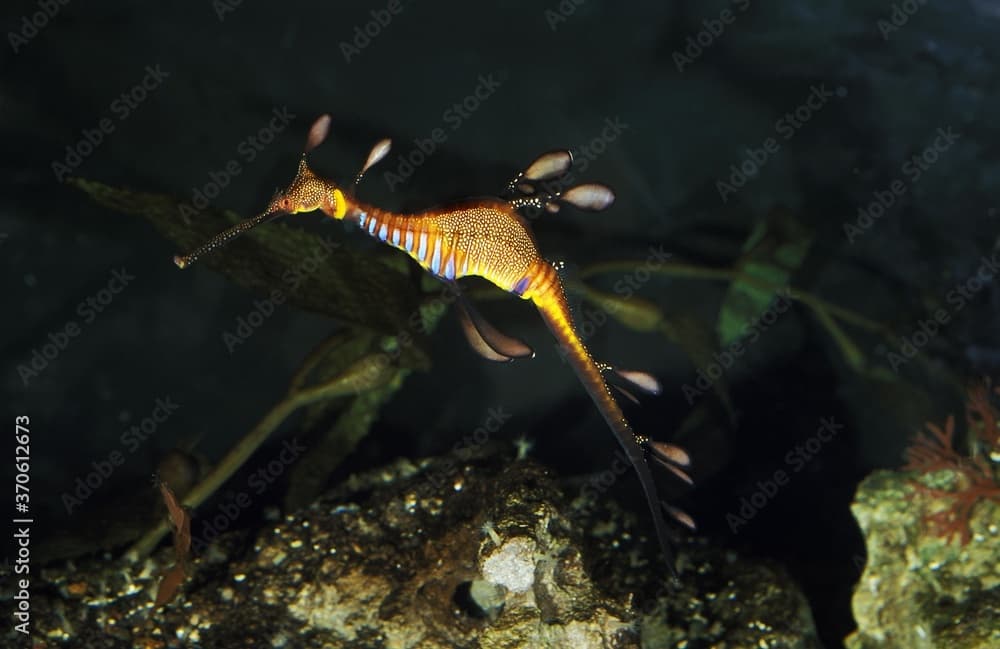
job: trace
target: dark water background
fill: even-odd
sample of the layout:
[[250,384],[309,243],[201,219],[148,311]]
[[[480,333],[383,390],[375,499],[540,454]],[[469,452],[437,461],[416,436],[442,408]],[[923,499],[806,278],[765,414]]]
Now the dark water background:
[[[684,498],[705,533],[746,554],[776,559],[788,568],[809,597],[823,640],[833,647],[852,627],[848,598],[864,558],[862,541],[848,509],[856,482],[875,467],[897,466],[908,436],[920,422],[956,412],[959,395],[948,378],[988,375],[1000,361],[994,317],[1000,296],[989,271],[960,307],[948,294],[977,273],[996,242],[1000,97],[996,67],[1000,4],[990,1],[896,5],[886,2],[578,3],[265,3],[248,1],[171,7],[168,3],[91,2],[61,5],[32,38],[22,18],[43,10],[35,3],[6,3],[0,81],[2,321],[3,388],[9,415],[28,413],[33,421],[32,473],[45,534],[62,534],[65,515],[59,496],[93,463],[122,446],[123,431],[152,412],[159,397],[181,407],[129,457],[119,476],[146,478],[162,452],[189,439],[206,458],[217,458],[279,398],[304,355],[338,326],[327,318],[280,306],[248,340],[230,352],[222,337],[254,308],[254,296],[204,267],[181,273],[169,261],[178,251],[142,220],[105,209],[58,181],[66,172],[114,185],[190,198],[237,161],[212,204],[250,215],[291,178],[304,134],[319,113],[333,114],[332,138],[316,156],[319,170],[347,181],[378,137],[392,136],[395,150],[368,178],[362,195],[391,209],[418,209],[463,196],[496,194],[516,171],[543,150],[571,146],[588,162],[582,178],[609,183],[618,193],[614,209],[596,215],[568,210],[534,223],[543,253],[577,266],[603,260],[644,259],[652,245],[702,265],[731,265],[753,225],[781,204],[816,233],[809,257],[793,283],[910,336],[940,307],[950,319],[898,372],[915,391],[875,390],[842,361],[828,335],[801,306],[779,321],[726,372],[738,416],[736,426],[691,440],[699,487]],[[615,444],[529,305],[511,300],[484,305],[492,321],[534,344],[538,358],[510,366],[490,366],[468,351],[452,318],[433,336],[434,369],[411,377],[344,470],[446,451],[500,406],[513,415],[496,436],[533,438],[537,459],[568,476],[604,470]],[[682,391],[699,370],[672,342],[610,323],[587,341],[597,357],[655,372],[665,386],[664,395],[628,410],[636,429],[668,439],[692,409]],[[726,519],[814,433],[825,416],[845,429],[792,475],[792,484],[735,533]],[[696,314],[711,328],[726,286],[720,282],[656,278],[640,294],[665,309]],[[71,321],[81,332],[36,376],[25,377],[18,368]],[[860,335],[856,341],[872,364],[889,370],[902,343]],[[99,314],[79,305],[107,286],[115,271],[134,277]],[[368,238],[310,215],[299,221],[359,248],[374,246]],[[440,128],[447,138],[407,175],[398,155],[408,155]],[[844,229],[901,181],[888,209],[857,234]],[[756,170],[734,193],[721,188],[736,168],[756,159]],[[636,484],[629,479],[612,491],[644,515]],[[937,145],[937,156],[918,171],[910,160]],[[103,121],[108,130],[93,147],[81,146]],[[270,122],[274,141],[252,145]]]

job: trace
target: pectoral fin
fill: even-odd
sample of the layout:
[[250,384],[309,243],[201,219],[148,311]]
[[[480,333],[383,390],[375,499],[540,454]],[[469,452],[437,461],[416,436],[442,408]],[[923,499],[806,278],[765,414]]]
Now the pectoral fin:
[[525,343],[515,338],[505,335],[490,324],[460,292],[457,302],[461,326],[472,349],[488,360],[502,362],[507,362],[517,358],[529,358],[534,356],[534,351]]

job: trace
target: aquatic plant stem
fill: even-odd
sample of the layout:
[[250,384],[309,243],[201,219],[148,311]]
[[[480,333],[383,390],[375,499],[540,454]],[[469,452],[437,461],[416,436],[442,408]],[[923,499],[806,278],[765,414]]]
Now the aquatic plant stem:
[[[257,425],[220,460],[209,474],[187,494],[182,503],[185,507],[196,508],[206,500],[237,471],[283,421],[296,410],[306,405],[322,400],[353,394],[370,386],[358,386],[357,372],[352,371],[358,364],[327,383],[290,393],[287,397],[272,408]],[[125,557],[134,562],[148,556],[170,529],[166,521],[161,521],[157,526],[150,530],[127,551]]]
[[[866,329],[887,333],[885,325],[871,320],[849,309],[833,304],[802,290],[778,285],[763,279],[746,274],[732,268],[716,268],[683,263],[662,263],[648,272],[672,276],[746,283],[762,290],[776,291],[787,288],[790,298],[799,301],[817,311],[822,310],[846,322]],[[587,266],[581,272],[582,278],[603,274],[618,272],[631,272],[640,266],[636,261],[614,261]]]

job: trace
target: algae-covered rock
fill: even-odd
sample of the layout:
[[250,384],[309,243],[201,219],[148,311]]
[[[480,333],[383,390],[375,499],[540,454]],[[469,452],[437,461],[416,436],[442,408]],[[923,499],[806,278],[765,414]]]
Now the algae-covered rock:
[[[35,628],[55,646],[455,648],[555,648],[760,647],[812,649],[819,646],[804,597],[779,568],[746,562],[699,539],[678,542],[680,584],[672,584],[638,518],[609,499],[569,501],[547,470],[528,459],[515,459],[489,442],[443,458],[413,463],[403,460],[382,469],[356,475],[308,507],[261,530],[228,533],[194,559],[191,576],[174,602],[159,611],[151,607],[160,572],[172,561],[166,547],[143,566],[131,566],[105,558],[46,568],[44,577],[53,587],[33,600]],[[200,529],[196,512],[192,530]]]
[[954,498],[942,494],[962,487],[954,472],[945,470],[915,478],[913,473],[878,471],[860,484],[852,510],[865,536],[868,560],[851,602],[858,629],[846,642],[853,649],[883,648],[928,649],[983,649],[1000,647],[1000,504],[994,498],[979,499],[968,519],[969,541],[963,545],[959,533],[949,536],[929,523],[935,514],[954,507]]

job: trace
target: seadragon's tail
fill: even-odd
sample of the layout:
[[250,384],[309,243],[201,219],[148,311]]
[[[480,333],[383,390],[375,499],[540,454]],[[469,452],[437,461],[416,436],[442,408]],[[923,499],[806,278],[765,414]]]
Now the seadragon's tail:
[[676,475],[690,482],[687,475],[680,467],[686,467],[689,461],[685,452],[678,447],[668,444],[653,442],[635,433],[612,394],[604,377],[604,371],[611,368],[597,363],[590,354],[576,330],[562,284],[555,269],[548,262],[539,262],[540,268],[535,269],[530,297],[565,353],[566,357],[625,452],[637,474],[649,507],[660,546],[671,571],[676,575],[673,553],[668,538],[668,530],[663,514],[664,509],[686,526],[693,527],[693,521],[688,515],[660,501],[654,480],[647,461],[647,452]]

